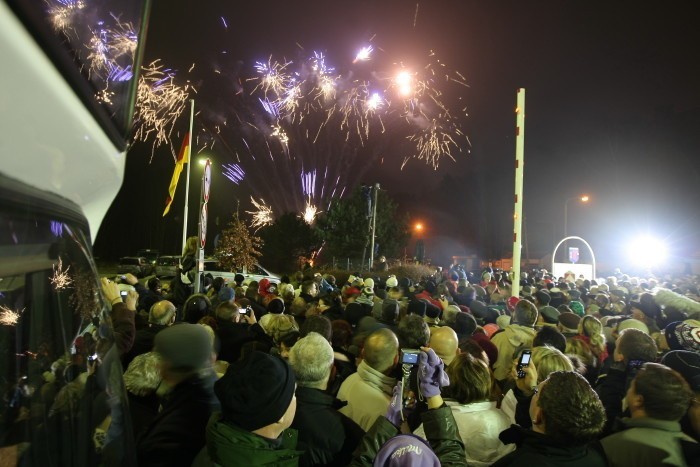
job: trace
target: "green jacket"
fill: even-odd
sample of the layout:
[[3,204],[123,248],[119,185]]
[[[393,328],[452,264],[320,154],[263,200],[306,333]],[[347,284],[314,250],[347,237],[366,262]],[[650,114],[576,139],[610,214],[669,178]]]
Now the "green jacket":
[[[447,467],[460,466],[467,466],[465,450],[450,407],[445,406],[437,409],[428,410],[422,415],[422,419],[426,437],[431,447],[443,466]],[[399,434],[399,430],[383,416],[380,416],[362,440],[355,452],[353,461],[350,466],[355,467],[372,466],[375,457],[386,441]]]
[[271,442],[260,436],[237,427],[220,419],[220,414],[215,414],[211,419],[207,428],[207,444],[208,456],[215,464],[223,466],[297,466],[302,452],[295,449],[297,444],[297,431],[289,428],[283,432],[278,440],[282,443],[276,447]]
[[637,467],[662,465],[683,466],[687,465],[683,452],[682,441],[693,444],[694,440],[682,432],[679,422],[662,420],[646,417],[640,418],[626,418],[621,420],[626,429],[602,439],[601,443],[609,460],[609,466],[618,467],[632,466]]

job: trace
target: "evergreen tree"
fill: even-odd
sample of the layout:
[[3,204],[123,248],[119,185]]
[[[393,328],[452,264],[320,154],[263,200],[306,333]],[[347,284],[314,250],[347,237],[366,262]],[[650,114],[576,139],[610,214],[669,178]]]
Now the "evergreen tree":
[[[342,258],[347,257],[356,259],[361,257],[369,238],[371,218],[368,214],[367,195],[359,188],[353,192],[351,197],[335,201],[328,212],[321,215],[317,221],[317,225],[325,242],[325,254]],[[377,254],[389,257],[399,255],[410,236],[408,215],[397,213],[397,206],[384,190],[380,190],[377,201],[376,232],[376,237],[375,241],[378,246]],[[368,247],[366,255],[369,256],[370,252]]]
[[320,247],[320,241],[317,231],[294,213],[288,213],[277,218],[273,224],[262,228],[260,234],[264,244],[262,250],[266,266],[278,272],[292,272],[298,270],[303,262],[310,259],[315,251]]
[[251,234],[245,224],[238,218],[238,214],[236,213],[226,229],[221,232],[221,237],[215,255],[223,267],[232,272],[239,270],[244,267],[249,269],[253,267],[261,255],[260,249],[263,245],[263,241],[258,237]]

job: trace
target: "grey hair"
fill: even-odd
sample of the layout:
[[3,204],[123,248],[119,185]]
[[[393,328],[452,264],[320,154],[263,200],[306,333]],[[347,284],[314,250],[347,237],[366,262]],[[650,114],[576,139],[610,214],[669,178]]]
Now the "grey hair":
[[332,347],[326,339],[318,333],[311,331],[308,335],[298,340],[291,349],[289,355],[289,361],[295,373],[298,386],[309,387],[320,389],[326,389],[322,386],[326,383],[331,371],[331,366],[334,360],[334,355]]

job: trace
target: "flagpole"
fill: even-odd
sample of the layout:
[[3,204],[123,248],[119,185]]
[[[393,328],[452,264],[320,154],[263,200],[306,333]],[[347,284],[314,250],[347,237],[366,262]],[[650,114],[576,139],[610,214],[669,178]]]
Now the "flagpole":
[[182,251],[184,251],[186,245],[187,235],[188,207],[190,177],[190,173],[193,139],[193,129],[194,107],[195,100],[191,98],[191,110],[189,124],[189,137],[187,153],[187,173],[186,180],[185,197],[183,221],[182,244]]

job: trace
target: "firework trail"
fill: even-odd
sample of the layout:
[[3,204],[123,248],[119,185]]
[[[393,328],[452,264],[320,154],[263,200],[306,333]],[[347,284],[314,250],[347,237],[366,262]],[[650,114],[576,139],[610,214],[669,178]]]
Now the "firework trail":
[[237,185],[243,180],[245,176],[245,172],[239,164],[223,164],[223,175],[227,178],[232,182]]

